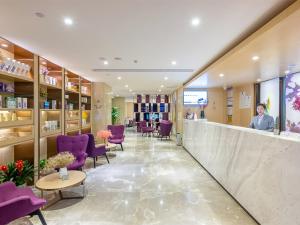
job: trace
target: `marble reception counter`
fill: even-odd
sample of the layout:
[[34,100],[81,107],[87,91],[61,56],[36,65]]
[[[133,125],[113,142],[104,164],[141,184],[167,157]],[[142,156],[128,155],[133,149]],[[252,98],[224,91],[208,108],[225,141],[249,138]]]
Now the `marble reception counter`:
[[210,122],[202,121],[184,120],[183,144],[187,151],[229,192],[257,221],[263,225],[300,225],[300,139],[279,136],[269,132],[255,130],[247,128],[238,127]]

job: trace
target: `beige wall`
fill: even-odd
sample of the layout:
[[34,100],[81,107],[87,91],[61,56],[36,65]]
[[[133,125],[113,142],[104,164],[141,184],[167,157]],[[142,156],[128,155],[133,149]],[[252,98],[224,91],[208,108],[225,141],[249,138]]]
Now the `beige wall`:
[[[254,110],[255,98],[254,85],[252,84],[245,84],[245,85],[233,87],[233,110],[232,125],[236,125],[239,126],[248,127],[250,122],[252,118],[255,113]],[[251,104],[250,108],[242,109],[240,109],[240,93],[245,91],[246,95],[251,95]]]
[[117,107],[120,113],[120,116],[116,123],[117,124],[124,124],[125,119],[127,112],[126,107],[127,109],[125,99],[124,97],[116,97],[112,99],[112,107]]
[[97,131],[105,129],[107,129],[107,125],[111,124],[111,116],[112,100],[111,96],[112,88],[105,83],[101,82],[96,82],[98,83],[93,83],[93,92],[92,119],[92,132],[95,136],[97,132]]
[[[209,121],[221,123],[225,123],[226,104],[225,97],[226,93],[223,88],[212,88],[208,89],[201,89],[203,90],[207,90],[208,100],[208,105],[205,107],[204,112],[205,110],[205,115],[208,120]],[[199,118],[200,112],[200,107],[184,107],[184,111],[183,118],[187,111],[198,113],[197,114],[198,118]]]
[[126,102],[126,117],[129,118],[133,119],[134,117],[134,111],[133,106],[134,108],[133,102]]
[[[239,86],[233,87],[233,108],[232,125],[240,126],[244,127],[248,127],[251,120],[254,114],[255,114],[254,109],[255,100],[254,89],[254,84],[246,84]],[[226,114],[227,116],[227,106],[226,91],[222,88],[210,88],[205,90],[209,91],[208,92],[208,104],[205,108],[205,115],[208,120],[209,121],[221,123],[227,123]],[[249,108],[244,109],[240,109],[240,93],[245,91],[246,95],[251,95],[251,104]],[[191,113],[192,112],[196,112],[199,118],[200,112],[200,107],[184,107],[183,117],[189,109]]]

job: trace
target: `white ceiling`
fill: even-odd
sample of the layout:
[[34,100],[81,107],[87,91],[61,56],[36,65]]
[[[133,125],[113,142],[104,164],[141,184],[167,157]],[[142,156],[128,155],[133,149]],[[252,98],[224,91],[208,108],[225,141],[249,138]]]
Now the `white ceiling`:
[[[163,83],[162,93],[169,93],[189,78],[198,69],[202,67],[255,25],[263,20],[272,13],[291,0],[183,0],[179,1],[169,0],[45,0],[0,0],[0,36],[5,38],[30,50],[93,81],[105,82],[113,87],[113,92],[122,96],[130,96],[129,89],[136,93],[156,93]],[[93,69],[189,69],[190,72],[94,72]],[[201,22],[199,27],[191,27],[190,22],[193,17],[199,17]],[[70,27],[64,26],[63,19],[67,16],[74,20],[74,24]],[[107,58],[109,64],[105,66],[99,57]],[[40,18],[35,15],[36,11],[44,14],[45,18]],[[173,60],[178,61],[176,66],[170,65]],[[113,57],[121,57],[122,61],[116,61]],[[129,88],[125,89],[124,84],[129,84]],[[117,80],[118,76],[122,76],[122,80]],[[169,78],[166,82],[164,76]],[[139,63],[133,63],[136,59]]]

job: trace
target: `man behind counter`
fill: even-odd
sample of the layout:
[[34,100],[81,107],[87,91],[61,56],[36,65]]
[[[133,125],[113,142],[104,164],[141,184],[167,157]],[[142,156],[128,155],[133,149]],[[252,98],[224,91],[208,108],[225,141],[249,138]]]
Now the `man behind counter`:
[[265,111],[266,107],[265,104],[260,103],[260,104],[257,105],[257,111],[258,115],[254,117],[253,118],[249,126],[250,128],[254,128],[255,129],[268,131],[272,132],[274,128],[274,121],[273,117],[266,114],[265,115]]

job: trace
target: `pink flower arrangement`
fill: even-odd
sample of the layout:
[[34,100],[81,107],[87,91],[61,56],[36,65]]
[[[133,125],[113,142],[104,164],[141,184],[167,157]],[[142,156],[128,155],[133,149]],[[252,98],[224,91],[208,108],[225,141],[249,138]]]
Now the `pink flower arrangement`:
[[102,130],[97,132],[97,137],[102,138],[106,144],[107,139],[110,137],[112,137],[112,134],[110,130]]
[[300,111],[300,96],[296,96],[294,103],[293,101],[293,106],[294,110]]

